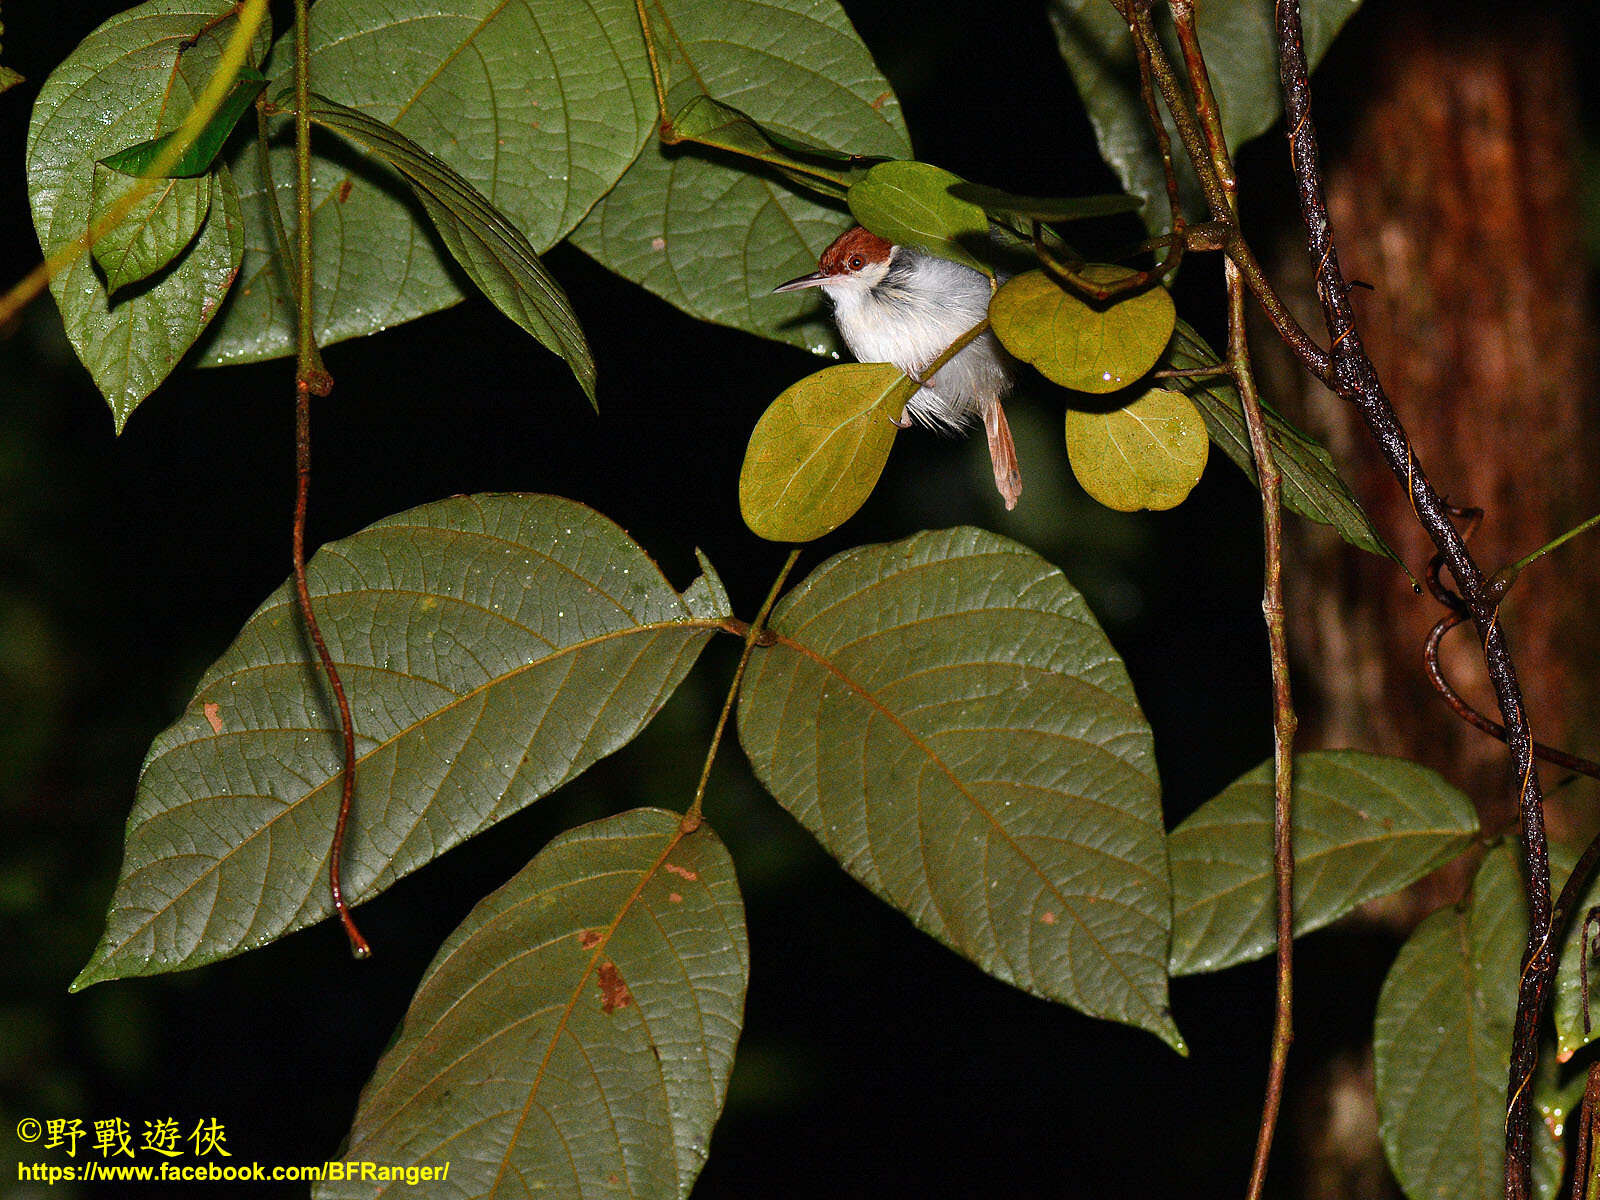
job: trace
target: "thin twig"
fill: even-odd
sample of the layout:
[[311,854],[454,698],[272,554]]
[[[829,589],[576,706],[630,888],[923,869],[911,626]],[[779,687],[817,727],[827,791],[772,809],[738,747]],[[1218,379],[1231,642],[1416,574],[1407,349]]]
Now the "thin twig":
[[[1589,1036],[1592,1030],[1588,965],[1591,949],[1590,931],[1600,920],[1600,908],[1589,908],[1581,927],[1579,946],[1580,999],[1585,1037]],[[1583,1162],[1583,1152],[1580,1151],[1579,1161]],[[1582,1175],[1582,1166],[1577,1169]]]
[[343,844],[353,796],[356,774],[353,720],[343,684],[319,626],[307,583],[304,544],[310,480],[310,396],[328,396],[334,382],[323,366],[315,339],[313,316],[313,269],[309,81],[308,0],[296,0],[295,89],[297,252],[296,489],[293,535],[293,565],[297,596],[308,633],[325,672],[338,709],[343,747],[340,802],[329,857],[329,885],[331,897],[355,958],[368,958],[372,950],[354,922],[343,892],[341,872]]
[[1215,364],[1213,365],[1190,368],[1163,368],[1150,372],[1150,378],[1197,379],[1231,376],[1231,368],[1225,364]]
[[791,551],[770,589],[756,617],[743,632],[744,645],[714,730],[699,780],[691,803],[683,818],[683,829],[690,833],[701,824],[703,801],[713,764],[750,658],[755,647],[773,644],[774,639],[764,625],[783,585],[801,553],[800,546]]
[[271,163],[270,134],[268,123],[268,102],[263,94],[254,106],[257,129],[256,145],[257,165],[261,178],[263,203],[269,215],[269,230],[273,239],[273,252],[268,255],[273,269],[277,273],[282,290],[293,298],[298,312],[297,277],[289,271],[290,243],[278,201],[277,190]]
[[[1431,558],[1424,575],[1424,581],[1429,592],[1449,613],[1433,627],[1424,642],[1424,667],[1429,680],[1447,704],[1462,720],[1503,743],[1507,740],[1504,727],[1476,709],[1453,686],[1445,675],[1440,658],[1440,648],[1443,638],[1452,629],[1468,620],[1470,615],[1464,601],[1442,582],[1443,555],[1437,553]],[[1562,768],[1600,780],[1600,764],[1534,740],[1534,750],[1537,756]],[[1481,508],[1446,505],[1450,516],[1463,520],[1462,537],[1469,542],[1483,519]]]
[[[1406,487],[1415,515],[1449,566],[1460,595],[1482,639],[1488,673],[1495,690],[1515,773],[1529,922],[1508,1071],[1505,1180],[1506,1200],[1525,1200],[1531,1194],[1532,1100],[1530,1084],[1538,1061],[1538,1030],[1556,967],[1557,930],[1553,927],[1548,854],[1539,774],[1517,674],[1498,614],[1498,599],[1449,516],[1446,505],[1430,483],[1362,345],[1330,228],[1311,104],[1299,0],[1277,0],[1277,43],[1291,166],[1295,176],[1317,288],[1329,334],[1337,394],[1356,406],[1397,479]],[[1568,886],[1582,883],[1575,869]]]
[[[1425,640],[1424,659],[1425,670],[1431,683],[1455,714],[1467,723],[1503,743],[1507,741],[1504,727],[1478,710],[1456,690],[1445,675],[1440,660],[1440,645],[1444,636],[1451,630],[1470,619],[1462,613],[1451,613],[1437,622]],[[1539,758],[1565,770],[1600,780],[1600,763],[1536,740],[1533,744],[1534,752]]]
[[1036,256],[1045,270],[1076,291],[1096,301],[1104,302],[1118,295],[1141,290],[1177,270],[1189,245],[1169,136],[1159,110],[1151,82],[1150,53],[1142,37],[1134,36],[1141,98],[1157,143],[1169,205],[1171,232],[1139,249],[1154,251],[1158,245],[1165,248],[1165,254],[1155,266],[1109,283],[1090,280],[1077,270],[1081,263],[1067,262],[1044,244],[1041,221],[1033,221],[1033,241]]
[[[1246,336],[1246,279],[1240,265],[1231,257],[1224,262],[1228,299],[1228,361],[1241,401],[1262,499],[1264,556],[1263,611],[1268,633],[1273,702],[1274,756],[1273,863],[1276,905],[1275,1010],[1268,1075],[1247,1195],[1249,1200],[1259,1200],[1263,1187],[1283,1097],[1289,1049],[1293,1039],[1293,901],[1294,859],[1292,840],[1293,782],[1293,745],[1298,722],[1292,699],[1282,581],[1282,521],[1281,474],[1275,462],[1255,382]],[[1237,179],[1198,37],[1192,0],[1172,0],[1171,9],[1212,171],[1227,204],[1226,219],[1237,232]]]
[[1589,1067],[1583,1098],[1579,1110],[1579,1138],[1575,1156],[1571,1193],[1572,1200],[1591,1200],[1597,1192],[1597,1170],[1600,1166],[1600,1160],[1594,1153],[1595,1127],[1600,1121],[1600,1062]]
[[1129,21],[1136,40],[1147,48],[1149,70],[1170,111],[1182,143],[1192,163],[1213,219],[1235,227],[1224,248],[1229,258],[1235,263],[1278,335],[1290,347],[1308,371],[1331,388],[1334,384],[1330,357],[1299,324],[1270,283],[1246,241],[1237,233],[1236,222],[1229,205],[1228,193],[1209,158],[1204,133],[1185,96],[1178,76],[1160,41],[1151,16],[1149,0],[1111,0]]

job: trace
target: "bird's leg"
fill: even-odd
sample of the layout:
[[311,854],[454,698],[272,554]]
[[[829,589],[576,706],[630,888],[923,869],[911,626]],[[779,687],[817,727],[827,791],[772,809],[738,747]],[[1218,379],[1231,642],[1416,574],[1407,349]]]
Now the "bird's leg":
[[[890,421],[901,429],[910,428],[914,422],[910,414],[910,404],[909,399],[906,406],[899,418],[889,417]],[[902,374],[911,381],[917,384],[919,388],[931,388],[931,382],[921,377],[919,373],[908,368],[902,368]]]
[[1022,489],[1020,469],[1009,425],[998,398],[991,398],[980,405],[992,463],[995,483],[1008,511],[1014,509]]

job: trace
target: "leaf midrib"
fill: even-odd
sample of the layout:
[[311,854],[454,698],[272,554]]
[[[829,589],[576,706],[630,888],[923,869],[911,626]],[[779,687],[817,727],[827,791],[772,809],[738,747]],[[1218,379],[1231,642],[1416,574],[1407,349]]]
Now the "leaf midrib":
[[971,806],[1072,917],[1084,935],[1125,984],[1128,994],[1136,997],[1152,1016],[1155,1028],[1160,1028],[1165,1015],[1160,1006],[1150,1001],[1143,985],[1128,975],[1119,958],[1108,950],[1074,904],[1030,855],[1025,852],[995,815],[972,793],[954,770],[911,728],[873,694],[830,660],[796,639],[774,630],[776,642],[815,663],[841,682],[866,704],[902,733],[944,776],[951,785]]
[[[573,652],[637,634],[655,634],[671,630],[691,630],[709,633],[725,628],[723,620],[688,618],[637,626],[614,631],[561,648],[546,656],[520,665],[487,680],[375,744],[356,759],[358,766],[389,746],[490,688],[514,678],[524,672],[547,664]],[[97,958],[102,963],[108,962],[173,908],[193,889],[214,876],[232,857],[251,845],[287,815],[303,811],[323,790],[334,785],[341,778],[342,770],[285,805],[264,823],[213,861],[213,865],[172,896],[145,921]],[[164,816],[190,804],[213,798],[195,796],[157,815]],[[133,880],[139,872],[130,872],[123,883]]]

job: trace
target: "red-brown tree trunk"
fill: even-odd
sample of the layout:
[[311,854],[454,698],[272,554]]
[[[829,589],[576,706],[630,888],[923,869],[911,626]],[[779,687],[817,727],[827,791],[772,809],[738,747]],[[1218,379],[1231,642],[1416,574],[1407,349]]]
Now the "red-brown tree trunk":
[[[1431,478],[1451,501],[1486,510],[1472,549],[1488,570],[1509,562],[1600,509],[1600,421],[1595,399],[1593,315],[1578,213],[1572,63],[1554,16],[1519,8],[1514,27],[1499,16],[1451,6],[1448,17],[1412,6],[1360,26],[1366,79],[1340,92],[1362,98],[1358,115],[1329,162],[1329,207],[1346,274],[1373,286],[1356,294],[1364,340]],[[1394,567],[1317,535],[1290,576],[1295,642],[1307,667],[1308,744],[1363,747],[1422,760],[1468,791],[1491,830],[1513,819],[1504,747],[1458,720],[1433,693],[1421,670],[1423,638],[1443,613],[1430,597],[1419,597]],[[1537,737],[1595,754],[1595,621],[1588,601],[1600,581],[1598,541],[1575,542],[1527,571],[1502,608]],[[1382,531],[1419,577],[1432,550],[1403,493],[1370,444],[1355,412],[1318,387],[1300,411],[1324,439]],[[1481,711],[1495,713],[1474,635],[1465,627],[1447,637],[1442,660],[1447,674]],[[1571,835],[1582,821],[1558,791],[1551,833]],[[1305,272],[1303,251],[1286,259]]]

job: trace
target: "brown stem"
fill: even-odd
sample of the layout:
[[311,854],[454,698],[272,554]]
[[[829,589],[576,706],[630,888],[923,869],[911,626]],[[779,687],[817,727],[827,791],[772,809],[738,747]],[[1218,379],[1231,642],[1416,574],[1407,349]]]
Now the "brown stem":
[[1193,379],[1211,378],[1232,375],[1231,368],[1224,363],[1207,366],[1190,368],[1163,368],[1150,372],[1150,378]]
[[[1429,592],[1450,613],[1434,626],[1425,640],[1424,651],[1425,671],[1431,683],[1447,704],[1462,720],[1503,743],[1506,739],[1504,727],[1476,709],[1453,687],[1445,675],[1440,658],[1442,640],[1449,631],[1469,619],[1468,610],[1462,599],[1442,583],[1443,556],[1436,553],[1430,561],[1423,579]],[[1539,758],[1577,773],[1600,779],[1600,765],[1582,757],[1573,755],[1535,740],[1534,751]],[[1446,505],[1450,515],[1463,521],[1462,538],[1469,542],[1483,519],[1483,509]]]
[[1073,291],[1097,303],[1110,300],[1118,296],[1144,290],[1175,269],[1182,256],[1182,239],[1173,239],[1168,255],[1153,267],[1135,272],[1110,282],[1091,280],[1072,267],[1063,262],[1060,257],[1047,248],[1040,237],[1036,236],[1034,241],[1035,251],[1043,269]]
[[346,693],[317,621],[306,578],[304,538],[311,472],[310,455],[310,397],[315,389],[309,379],[296,379],[296,497],[293,533],[293,563],[296,592],[307,632],[325,672],[338,709],[343,746],[340,801],[330,853],[329,882],[331,898],[355,957],[364,959],[371,955],[371,948],[355,924],[343,893],[341,874],[342,851],[356,776],[353,723]]
[[1501,713],[1515,774],[1530,928],[1519,985],[1507,1088],[1505,1194],[1508,1200],[1525,1200],[1530,1194],[1532,1096],[1529,1085],[1538,1060],[1538,1029],[1556,966],[1548,855],[1539,776],[1515,666],[1498,615],[1498,600],[1427,477],[1363,347],[1330,229],[1310,99],[1310,88],[1298,0],[1277,0],[1277,42],[1291,165],[1296,181],[1317,288],[1331,343],[1336,392],[1359,410],[1375,442],[1408,494],[1417,519],[1449,566],[1462,600],[1482,639],[1486,664]]
[[[1581,926],[1579,948],[1580,999],[1583,1019],[1583,1028],[1585,1037],[1589,1036],[1592,1030],[1591,1013],[1589,998],[1590,989],[1589,985],[1588,962],[1591,952],[1590,930],[1600,921],[1600,908],[1589,908]],[[1578,1167],[1578,1174],[1583,1174],[1583,1167]]]
[[369,958],[372,950],[352,919],[343,891],[341,873],[343,845],[356,778],[353,720],[343,684],[320,630],[306,579],[304,539],[311,472],[310,447],[310,396],[328,396],[334,382],[322,364],[314,333],[312,306],[313,291],[312,214],[310,194],[310,138],[308,0],[296,0],[295,87],[297,250],[296,497],[293,533],[293,565],[297,596],[307,631],[327,678],[338,708],[343,747],[341,798],[330,849],[329,885],[332,902],[346,933],[354,957]]
[[[1112,0],[1129,21],[1135,43],[1169,110],[1200,182],[1212,219],[1235,227],[1225,246],[1230,259],[1235,263],[1275,330],[1314,376],[1334,388],[1330,357],[1304,330],[1274,290],[1246,241],[1237,234],[1236,218],[1230,205],[1230,194],[1210,157],[1204,132],[1186,98],[1176,72],[1160,40],[1151,17],[1149,0]],[[1217,113],[1213,101],[1209,111]]]
[[[1457,691],[1445,676],[1440,659],[1440,645],[1446,633],[1469,620],[1463,613],[1453,612],[1440,620],[1431,630],[1425,642],[1424,655],[1425,669],[1431,684],[1458,717],[1488,735],[1502,742],[1507,741],[1504,727],[1478,710]],[[1539,758],[1563,769],[1600,780],[1600,763],[1585,758],[1535,740],[1533,744],[1534,752]]]
[[1595,1180],[1590,1178],[1595,1166],[1593,1151],[1595,1127],[1600,1120],[1600,1062],[1589,1067],[1584,1093],[1579,1112],[1579,1136],[1575,1159],[1571,1192],[1572,1200],[1585,1200],[1593,1194]]
[[[1265,419],[1261,408],[1246,337],[1246,272],[1232,255],[1224,262],[1228,299],[1228,361],[1241,401],[1262,499],[1264,555],[1263,611],[1268,633],[1273,699],[1274,759],[1273,862],[1276,910],[1275,1012],[1267,1081],[1247,1194],[1249,1200],[1259,1200],[1264,1188],[1270,1154],[1281,1109],[1293,1029],[1293,745],[1298,722],[1292,699],[1282,583],[1281,474],[1272,455]],[[1171,10],[1195,103],[1195,115],[1173,116],[1182,129],[1198,120],[1208,162],[1195,164],[1201,174],[1207,166],[1227,209],[1212,215],[1234,230],[1229,244],[1243,244],[1237,232],[1237,180],[1199,40],[1191,0],[1172,0]],[[1164,91],[1170,105],[1182,93],[1172,87]]]

